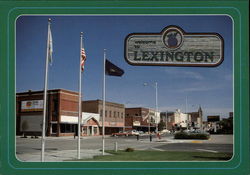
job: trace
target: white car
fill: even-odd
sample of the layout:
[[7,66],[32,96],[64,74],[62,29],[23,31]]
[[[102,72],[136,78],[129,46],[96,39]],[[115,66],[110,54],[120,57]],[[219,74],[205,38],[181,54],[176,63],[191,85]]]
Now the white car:
[[166,129],[165,129],[160,132],[164,133],[170,133],[170,131]]
[[139,131],[133,130],[128,133],[131,135],[139,135]]

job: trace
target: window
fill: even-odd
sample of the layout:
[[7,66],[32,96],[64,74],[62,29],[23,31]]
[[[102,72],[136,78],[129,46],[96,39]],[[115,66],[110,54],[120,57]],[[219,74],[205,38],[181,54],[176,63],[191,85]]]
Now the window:
[[109,116],[111,119],[112,115],[112,111],[109,111]]
[[119,111],[117,114],[118,118],[121,117],[119,115]]
[[116,117],[116,111],[114,111],[114,115],[113,115],[115,119]]
[[171,119],[169,115],[168,118],[168,122],[171,122]]
[[123,113],[121,113],[121,118],[123,118]]
[[100,110],[100,115],[102,118],[103,111],[104,110]]
[[63,133],[73,133],[75,129],[74,130],[74,125],[70,124],[60,124],[60,132]]
[[57,113],[58,111],[58,100],[56,99],[54,99],[53,102],[54,103],[53,108],[53,114],[54,112]]
[[107,110],[105,110],[105,117],[107,117]]
[[57,133],[57,124],[52,124],[52,133]]
[[57,121],[58,119],[58,100],[56,99],[53,100],[53,104],[52,117],[52,121]]

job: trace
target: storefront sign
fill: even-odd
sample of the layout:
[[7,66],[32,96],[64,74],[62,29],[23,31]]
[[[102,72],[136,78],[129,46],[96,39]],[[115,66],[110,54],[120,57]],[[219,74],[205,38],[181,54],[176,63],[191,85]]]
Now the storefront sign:
[[133,124],[133,126],[140,126],[140,121],[134,121]]
[[32,100],[28,101],[22,101],[21,104],[21,110],[22,112],[31,111],[43,111],[43,100]]
[[175,26],[168,26],[160,33],[133,33],[128,35],[125,40],[125,58],[128,63],[134,65],[149,65],[178,66],[216,66],[222,63],[223,59],[224,46],[223,39],[219,34],[215,33],[187,33],[179,27]]
[[215,122],[220,121],[220,116],[218,115],[214,115],[216,116],[207,116],[207,121],[210,122]]

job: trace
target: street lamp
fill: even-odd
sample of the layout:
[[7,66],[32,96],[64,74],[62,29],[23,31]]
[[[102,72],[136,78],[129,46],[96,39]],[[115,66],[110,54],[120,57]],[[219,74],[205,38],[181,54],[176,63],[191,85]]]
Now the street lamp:
[[[155,86],[153,86],[155,89],[155,113],[156,121],[155,119],[156,123],[156,132],[158,132],[158,120],[157,116],[158,110],[158,84],[159,83],[155,82]],[[148,86],[148,83],[145,82],[143,85],[146,86]]]

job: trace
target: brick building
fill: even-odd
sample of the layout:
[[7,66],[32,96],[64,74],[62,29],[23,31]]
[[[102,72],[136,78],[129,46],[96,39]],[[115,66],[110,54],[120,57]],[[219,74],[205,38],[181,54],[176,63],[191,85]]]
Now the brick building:
[[[124,124],[125,120],[125,108],[123,104],[120,104],[106,101],[105,104],[105,124],[104,122],[105,128],[105,134],[111,134],[115,132],[123,131],[125,126]],[[103,101],[101,100],[92,100],[88,101],[82,101],[82,111],[85,112],[98,113],[100,116],[99,122],[100,130],[99,130],[101,135],[102,131],[102,123]]]
[[100,127],[101,127],[99,122],[100,118],[100,115],[95,113],[92,113],[82,112],[82,123],[81,121],[82,127],[82,135],[85,136],[91,136],[89,135],[93,136],[100,135]]
[[[57,89],[53,90],[48,90],[47,104],[46,127],[46,135],[51,136],[63,136],[74,135],[78,119],[78,93],[72,91],[61,89]],[[28,135],[41,135],[42,130],[43,110],[43,101],[44,91],[32,91],[30,90],[27,92],[16,93],[16,134],[19,135],[24,132]]]
[[[125,108],[125,129],[128,130],[132,130],[134,129],[140,131],[148,132],[150,126],[150,131],[154,131],[156,128],[156,122],[157,120],[155,116],[155,111],[152,110],[147,108],[137,107],[135,108]],[[149,126],[149,122],[150,120],[150,124]]]

